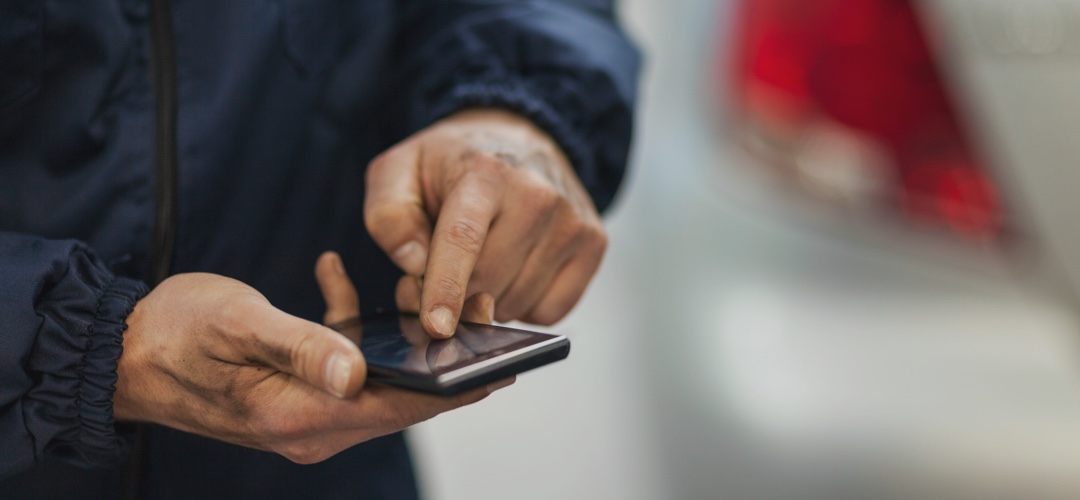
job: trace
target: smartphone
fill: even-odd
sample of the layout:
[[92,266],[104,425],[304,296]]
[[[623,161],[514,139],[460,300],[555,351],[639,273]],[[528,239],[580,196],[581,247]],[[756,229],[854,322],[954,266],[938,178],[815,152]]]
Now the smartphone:
[[500,326],[460,322],[452,338],[438,340],[431,338],[424,330],[416,314],[390,314],[362,320],[346,320],[331,327],[358,343],[367,363],[369,381],[445,396],[456,395],[565,358],[569,355],[570,343],[565,336],[547,334]]

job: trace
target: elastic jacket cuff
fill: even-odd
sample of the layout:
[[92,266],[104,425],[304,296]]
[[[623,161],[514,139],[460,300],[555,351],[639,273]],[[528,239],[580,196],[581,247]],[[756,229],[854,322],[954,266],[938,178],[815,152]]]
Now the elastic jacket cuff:
[[125,320],[136,304],[150,290],[142,282],[114,276],[93,259],[74,257],[71,268],[48,292],[40,311],[44,319],[28,369],[42,380],[27,395],[26,410],[36,416],[25,420],[43,428],[30,430],[35,435],[50,438],[38,446],[45,455],[84,465],[108,466],[117,463],[124,455],[124,443],[117,434],[112,403],[117,377],[117,363],[122,351],[123,333],[127,327]]

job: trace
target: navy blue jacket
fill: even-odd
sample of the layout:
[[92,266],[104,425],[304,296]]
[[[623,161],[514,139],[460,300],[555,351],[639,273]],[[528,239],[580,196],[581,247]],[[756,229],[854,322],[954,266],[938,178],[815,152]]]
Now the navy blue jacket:
[[[599,208],[609,204],[622,176],[628,150],[638,58],[614,20],[609,0],[466,1],[346,0],[172,0],[178,91],[178,211],[172,272],[213,272],[249,283],[285,311],[308,319],[319,319],[323,307],[311,270],[320,251],[339,250],[359,288],[364,311],[393,306],[393,287],[399,272],[367,236],[362,220],[363,170],[369,159],[410,134],[457,110],[484,105],[521,112],[550,133],[567,153]],[[116,498],[127,444],[112,417],[111,401],[125,318],[148,289],[154,198],[152,188],[154,101],[150,72],[147,0],[2,0],[0,12],[0,498],[41,497]],[[372,440],[315,466],[298,466],[276,455],[234,446],[151,425],[146,438],[144,497],[410,498],[416,495],[409,460],[401,435]]]

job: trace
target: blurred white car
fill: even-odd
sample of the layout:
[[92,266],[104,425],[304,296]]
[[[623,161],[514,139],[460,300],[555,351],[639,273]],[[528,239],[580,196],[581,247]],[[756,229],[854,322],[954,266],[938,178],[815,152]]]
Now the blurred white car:
[[[628,22],[648,56],[634,173],[621,206],[608,218],[613,244],[603,269],[581,307],[558,331],[574,333],[575,353],[564,366],[521,379],[513,392],[422,425],[418,461],[430,493],[441,498],[534,498],[703,499],[1080,498],[1080,309],[1075,294],[1080,258],[1080,199],[1074,201],[1080,138],[1080,0],[639,0],[624,2]],[[537,469],[555,479],[537,481]],[[722,115],[725,130],[711,128]]]
[[[733,411],[787,455],[808,449],[791,470],[810,467],[813,478],[829,475],[812,469],[835,455],[846,455],[839,470],[849,471],[882,460],[872,472],[854,474],[873,486],[865,497],[1080,498],[1080,368],[1076,321],[1080,296],[1080,0],[735,0],[720,41],[720,90],[727,131],[750,153],[751,161],[728,162],[736,169],[750,168],[778,188],[754,199],[773,209],[786,206],[799,220],[811,219],[837,233],[943,275],[971,275],[999,290],[1024,291],[998,303],[984,296],[911,289],[893,296],[888,287],[837,287],[845,292],[829,292],[825,272],[802,290],[777,298],[774,290],[729,307],[723,318],[732,325],[721,362]],[[778,497],[803,498],[802,483]]]
[[861,233],[887,233],[896,248],[952,255],[950,262],[976,263],[975,268],[1007,267],[1004,271],[1077,298],[1080,290],[1080,0],[746,0],[737,3],[732,27],[736,43],[724,39],[724,80],[729,114],[743,144],[789,187],[824,201],[825,211],[857,223]]

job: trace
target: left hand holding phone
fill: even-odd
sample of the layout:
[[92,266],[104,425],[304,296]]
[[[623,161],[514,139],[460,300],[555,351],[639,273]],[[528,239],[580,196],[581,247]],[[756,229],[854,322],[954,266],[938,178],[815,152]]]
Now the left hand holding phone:
[[[435,397],[381,386],[364,387],[367,366],[355,343],[324,326],[291,316],[273,307],[260,293],[243,283],[214,274],[180,274],[164,281],[138,303],[128,318],[113,404],[116,419],[152,422],[239,445],[275,452],[297,463],[320,462],[355,444],[400,430],[444,412],[479,401],[507,383],[499,383],[452,398]],[[317,261],[316,276],[327,304],[326,323],[332,323],[358,315],[358,298],[337,254],[327,252]]]

